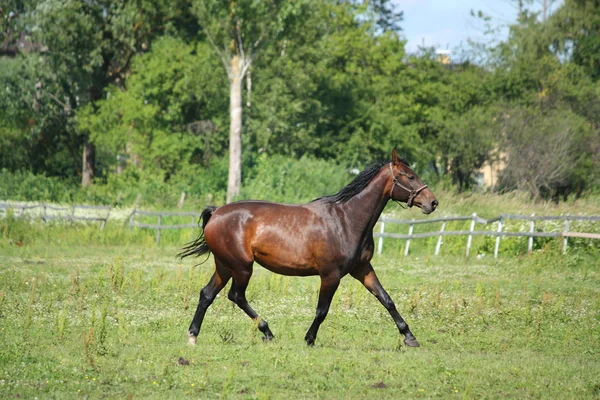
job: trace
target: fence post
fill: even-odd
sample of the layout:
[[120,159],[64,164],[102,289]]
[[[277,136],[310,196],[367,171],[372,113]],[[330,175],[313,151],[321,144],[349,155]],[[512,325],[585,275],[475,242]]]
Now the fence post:
[[440,253],[439,252],[442,242],[443,235],[441,234],[444,232],[446,224],[446,221],[443,221],[440,231],[440,234],[437,241],[435,249],[435,254],[436,256]]
[[[407,240],[406,246],[405,249],[404,256],[407,256],[409,252],[410,242],[410,237],[412,236],[414,227],[414,224],[411,223],[409,228],[409,232],[408,233],[409,237]],[[414,222],[414,219],[413,220]]]
[[160,244],[161,234],[161,230],[160,228],[162,219],[162,215],[160,213],[158,216],[158,223],[157,234],[156,238],[157,244]]
[[499,245],[500,245],[501,234],[503,227],[503,218],[501,214],[499,221],[498,219],[498,226],[497,230],[498,234],[496,238],[496,241],[494,251],[494,258],[496,259],[498,256]]
[[129,220],[129,229],[131,230],[133,228],[134,224],[134,220],[136,212],[136,209],[134,209],[131,214]]
[[186,195],[186,193],[184,192],[182,192],[179,200],[177,204],[177,208],[180,209],[183,207]]
[[75,218],[74,219],[75,215],[75,204],[72,204],[71,211],[71,216],[70,220],[71,224],[72,225]]
[[535,214],[532,214],[531,217],[532,217],[530,220],[530,229],[529,231],[530,233],[528,240],[528,254],[530,254],[532,253],[533,243],[533,236],[530,234],[532,233],[534,232],[534,222],[533,218]]
[[[380,256],[382,254],[383,240],[383,236],[380,236],[378,240],[377,252]],[[385,222],[381,221],[380,224],[380,233],[383,234],[385,229]]]
[[[468,257],[470,253],[470,251],[472,240],[472,234],[469,234],[468,236],[466,250],[466,256]],[[477,215],[474,213],[473,212],[470,227],[470,232],[473,232],[474,230]]]
[[100,228],[101,232],[104,228],[106,223],[107,223],[111,210],[112,207],[109,207],[107,211],[107,213],[104,220],[103,219]]
[[[562,251],[563,255],[567,253],[568,238],[566,235],[563,240],[563,247]],[[570,226],[569,214],[568,216],[567,214],[567,220],[566,218],[564,232],[569,232]]]

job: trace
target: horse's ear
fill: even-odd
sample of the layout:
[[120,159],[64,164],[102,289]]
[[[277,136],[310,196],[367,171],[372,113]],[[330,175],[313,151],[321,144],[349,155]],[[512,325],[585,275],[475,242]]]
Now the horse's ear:
[[398,157],[396,148],[394,147],[393,151],[392,152],[392,163],[397,164],[398,162]]

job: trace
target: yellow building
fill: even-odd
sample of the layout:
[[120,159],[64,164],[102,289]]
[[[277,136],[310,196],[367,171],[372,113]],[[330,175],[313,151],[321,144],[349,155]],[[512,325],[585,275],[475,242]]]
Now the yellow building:
[[440,63],[445,64],[451,64],[451,51],[449,50],[445,50],[439,49],[435,51],[436,57],[436,58]]

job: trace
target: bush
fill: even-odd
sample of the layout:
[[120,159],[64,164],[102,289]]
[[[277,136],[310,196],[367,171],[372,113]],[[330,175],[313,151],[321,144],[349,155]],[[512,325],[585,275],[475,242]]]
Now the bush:
[[[0,171],[0,200],[42,201],[64,203],[114,204],[119,196],[121,204],[133,204],[140,193],[141,196],[140,206],[147,208],[170,209],[174,208],[182,192],[186,192],[186,208],[198,209],[209,203],[219,205],[225,202],[228,172],[228,158],[214,159],[210,166],[188,165],[177,174],[169,177],[154,173],[150,173],[131,167],[120,174],[110,174],[104,179],[98,179],[92,187],[81,188],[76,180],[63,180],[27,172],[11,173],[6,170]],[[239,199],[260,199],[278,202],[295,203],[308,202],[318,197],[335,193],[352,180],[354,176],[335,163],[302,156],[300,160],[278,155],[270,156],[262,154],[255,158],[254,165],[244,168],[244,180]]]
[[292,158],[279,155],[268,156],[263,153],[257,159],[256,165],[242,187],[240,198],[265,200],[288,203],[305,203],[322,196],[333,194],[350,182],[353,178],[344,168],[332,162],[320,160],[305,156],[297,160]]
[[72,201],[73,197],[78,190],[77,182],[41,175],[36,175],[31,172],[10,172],[3,168],[0,172],[0,199],[7,200],[37,201],[66,202]]

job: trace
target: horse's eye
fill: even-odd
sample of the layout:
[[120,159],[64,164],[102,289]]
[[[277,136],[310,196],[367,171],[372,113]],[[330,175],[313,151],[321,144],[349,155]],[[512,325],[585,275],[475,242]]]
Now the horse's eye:
[[409,175],[408,178],[410,180],[414,180],[415,178],[415,176],[413,175]]

